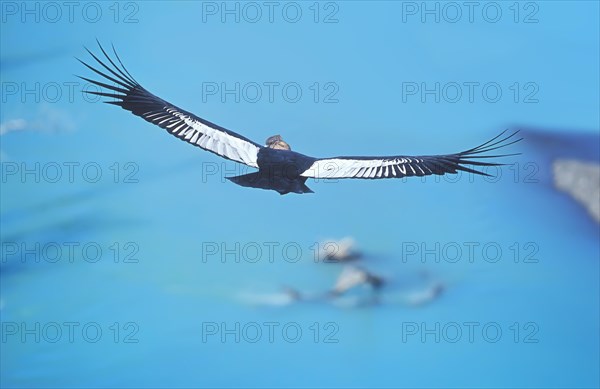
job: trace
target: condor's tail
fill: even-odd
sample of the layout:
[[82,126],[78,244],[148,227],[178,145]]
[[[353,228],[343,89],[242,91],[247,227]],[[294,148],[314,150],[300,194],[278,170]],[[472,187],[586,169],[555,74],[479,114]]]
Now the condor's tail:
[[259,171],[254,173],[231,177],[227,177],[227,179],[241,186],[257,188],[268,190],[274,190],[283,195],[289,193],[296,193],[300,194],[307,193],[315,193],[305,185],[307,178],[303,177],[289,178],[278,176],[273,177],[273,176]]

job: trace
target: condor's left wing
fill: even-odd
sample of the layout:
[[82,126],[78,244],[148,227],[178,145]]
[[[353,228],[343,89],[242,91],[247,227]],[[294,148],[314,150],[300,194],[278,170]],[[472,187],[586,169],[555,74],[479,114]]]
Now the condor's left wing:
[[518,131],[504,137],[505,131],[480,146],[456,154],[425,156],[360,157],[338,157],[318,159],[306,170],[300,175],[304,177],[327,179],[354,178],[371,179],[396,178],[415,176],[440,175],[457,173],[457,171],[463,171],[481,175],[490,176],[486,173],[466,166],[470,165],[476,167],[497,166],[504,165],[500,163],[484,162],[480,159],[505,157],[518,154],[489,155],[488,152],[508,146],[521,140],[522,138],[512,140]]

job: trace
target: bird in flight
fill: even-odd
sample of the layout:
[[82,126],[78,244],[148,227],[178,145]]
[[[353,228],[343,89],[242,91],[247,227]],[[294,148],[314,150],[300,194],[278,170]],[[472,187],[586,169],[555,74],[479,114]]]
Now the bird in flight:
[[84,92],[113,99],[105,103],[116,105],[164,129],[181,140],[230,160],[258,169],[257,172],[226,178],[238,185],[277,191],[281,194],[294,193],[312,193],[305,183],[308,178],[321,179],[377,179],[450,174],[462,171],[485,176],[490,174],[475,169],[479,167],[499,166],[504,164],[482,161],[482,159],[505,157],[519,154],[488,155],[490,151],[505,147],[521,140],[514,138],[517,132],[507,135],[505,131],[481,145],[462,152],[447,155],[367,157],[344,156],[327,158],[316,158],[292,151],[289,145],[278,135],[268,137],[264,146],[182,109],[152,94],[138,83],[126,69],[113,46],[114,61],[98,42],[100,50],[106,59],[103,61],[86,48],[87,52],[101,67],[94,67],[78,59],[84,65],[98,75],[104,78],[103,82],[79,76],[84,80],[107,90]]

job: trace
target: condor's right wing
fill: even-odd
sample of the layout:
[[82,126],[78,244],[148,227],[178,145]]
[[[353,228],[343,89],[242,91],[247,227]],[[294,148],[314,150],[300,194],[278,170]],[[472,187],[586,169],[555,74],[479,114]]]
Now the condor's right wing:
[[106,103],[120,106],[145,120],[162,128],[178,138],[191,144],[230,160],[242,163],[257,168],[257,157],[260,145],[240,135],[201,118],[174,105],[160,98],[149,92],[136,81],[125,68],[113,47],[113,51],[120,67],[110,58],[100,44],[98,43],[102,52],[112,67],[100,60],[90,51],[86,49],[91,56],[110,74],[101,71],[80,60],[83,65],[104,78],[104,81],[111,81],[113,85],[83,77],[79,77],[111,92],[86,91],[87,93],[115,99],[114,101],[105,101]]

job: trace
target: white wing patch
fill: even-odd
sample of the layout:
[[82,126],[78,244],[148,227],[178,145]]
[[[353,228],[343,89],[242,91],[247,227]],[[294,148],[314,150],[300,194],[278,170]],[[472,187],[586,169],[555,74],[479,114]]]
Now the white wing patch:
[[332,158],[330,159],[323,159],[315,161],[301,176],[305,177],[329,179],[338,178],[377,178],[400,177],[407,175],[407,166],[415,174],[425,172],[418,165],[424,161],[418,158],[370,159]]
[[234,136],[217,128],[214,128],[199,121],[169,106],[165,106],[163,112],[156,112],[150,111],[142,115],[145,119],[166,129],[174,135],[187,142],[224,157],[257,168],[257,157],[259,149],[256,145],[243,139]]

